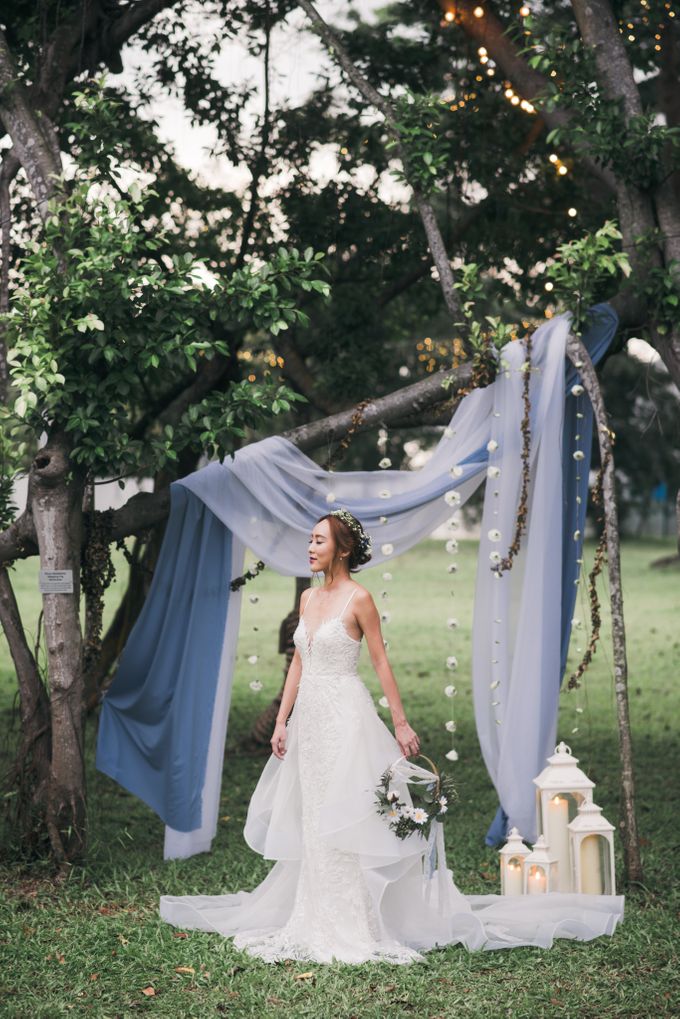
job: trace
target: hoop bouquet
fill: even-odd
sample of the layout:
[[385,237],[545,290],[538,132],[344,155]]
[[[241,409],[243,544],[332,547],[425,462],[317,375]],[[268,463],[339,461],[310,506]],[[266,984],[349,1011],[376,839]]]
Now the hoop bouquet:
[[[450,804],[458,797],[453,781],[439,770],[431,759],[424,754],[414,755],[426,761],[431,767],[431,772],[415,765],[408,764],[408,777],[403,773],[397,778],[400,762],[408,760],[403,756],[393,763],[382,775],[376,792],[377,813],[388,817],[390,829],[401,839],[405,839],[418,832],[427,841],[433,822],[442,822]],[[415,787],[410,793],[411,805],[404,798],[404,789],[408,784]],[[403,788],[392,787],[395,782]]]

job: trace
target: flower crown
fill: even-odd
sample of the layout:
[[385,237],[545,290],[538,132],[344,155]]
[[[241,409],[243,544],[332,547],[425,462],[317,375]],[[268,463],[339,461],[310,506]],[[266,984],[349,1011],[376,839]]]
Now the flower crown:
[[366,533],[358,520],[346,509],[339,509],[331,511],[330,515],[337,517],[343,521],[350,530],[356,540],[358,552],[362,555],[371,554],[372,550],[372,544],[370,536]]

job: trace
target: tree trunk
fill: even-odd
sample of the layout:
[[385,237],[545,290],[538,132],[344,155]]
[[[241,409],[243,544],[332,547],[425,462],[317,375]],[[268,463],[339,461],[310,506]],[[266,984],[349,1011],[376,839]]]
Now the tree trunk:
[[82,507],[84,483],[70,461],[68,444],[64,435],[56,433],[35,457],[31,468],[32,496],[30,508],[34,519],[42,569],[72,571],[72,593],[43,593],[43,609],[50,692],[52,755],[48,790],[46,820],[53,857],[62,866],[83,857],[86,841],[85,815],[86,811],[84,761],[82,643],[79,612],[80,575],[80,553],[82,537]]
[[283,681],[280,691],[268,706],[258,715],[248,736],[243,742],[241,749],[252,752],[269,749],[269,742],[273,732],[276,719],[281,702],[286,679],[295,650],[293,639],[293,634],[299,620],[299,605],[302,592],[310,587],[310,577],[296,577],[295,582],[295,599],[294,606],[281,623],[279,633],[279,653],[286,654],[283,670]]
[[615,476],[611,437],[605,408],[595,370],[585,347],[577,337],[570,336],[567,346],[567,355],[579,372],[594,410],[601,460],[604,465],[603,486],[603,502],[610,595],[615,686],[621,768],[621,809],[620,832],[623,844],[625,875],[629,883],[643,883],[643,875],[636,815],[632,741],[627,684],[627,665],[617,509],[615,493]]
[[0,567],[0,623],[7,640],[18,680],[20,724],[21,728],[14,761],[8,773],[6,784],[7,791],[6,806],[8,816],[25,852],[33,856],[43,847],[45,839],[44,816],[49,782],[51,749],[49,700],[37,666],[35,657],[28,644],[7,567]]

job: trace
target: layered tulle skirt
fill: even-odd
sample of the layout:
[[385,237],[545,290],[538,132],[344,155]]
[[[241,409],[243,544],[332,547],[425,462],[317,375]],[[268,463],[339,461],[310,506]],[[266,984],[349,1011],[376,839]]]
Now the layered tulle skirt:
[[[376,809],[375,791],[383,772],[400,758],[399,745],[377,714],[370,694],[357,675],[349,675],[331,690],[301,688],[289,724],[285,759],[269,758],[250,801],[244,833],[248,846],[275,864],[255,890],[217,895],[163,896],[159,905],[162,918],[176,927],[212,931],[234,939],[235,946],[269,962],[290,958],[318,962],[423,961],[423,951],[458,943],[470,950],[507,948],[525,945],[549,948],[557,937],[586,940],[612,933],[623,914],[623,897],[557,894],[506,897],[498,895],[464,896],[443,862],[430,873],[428,844],[417,834],[400,841]],[[455,856],[455,821],[453,817],[445,828]],[[400,788],[409,803],[407,785]]]

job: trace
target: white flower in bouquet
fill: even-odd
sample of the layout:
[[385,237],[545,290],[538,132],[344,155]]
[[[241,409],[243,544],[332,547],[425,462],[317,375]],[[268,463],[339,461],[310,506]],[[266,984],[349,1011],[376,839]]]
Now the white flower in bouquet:
[[445,502],[450,506],[456,506],[460,504],[461,500],[460,494],[457,490],[453,489],[446,492],[444,496]]
[[441,806],[446,807],[448,803],[448,801],[447,797],[443,796],[439,797],[438,802]]
[[456,687],[452,685],[447,685],[444,689],[445,695],[450,698],[455,696],[457,692]]
[[378,466],[382,469],[386,469],[392,466],[392,462],[390,458],[384,456],[379,462]]
[[249,683],[249,688],[255,692],[259,692],[262,689],[263,685],[260,681],[254,680]]
[[502,536],[500,530],[493,528],[486,533],[490,541],[496,542],[500,541]]
[[447,657],[446,661],[446,665],[449,670],[453,670],[457,669],[458,665],[458,661],[456,657],[452,655]]
[[423,824],[427,821],[428,817],[427,812],[421,808],[415,808],[411,813],[411,819],[417,824]]
[[486,448],[488,452],[493,452],[498,449],[498,442],[492,439],[487,443]]
[[396,790],[392,789],[387,792],[386,796],[389,802],[393,802],[399,799],[400,793]]
[[446,753],[445,757],[450,761],[454,762],[458,760],[459,756],[456,750],[453,749]]
[[448,808],[446,804],[442,804],[444,805],[440,805],[440,808],[439,813],[442,814],[447,812]]
[[452,733],[456,731],[456,724],[454,720],[450,720],[445,723],[445,727],[448,732]]
[[387,817],[392,820],[396,820],[400,818],[401,814],[400,809],[396,807],[392,807],[387,813]]

